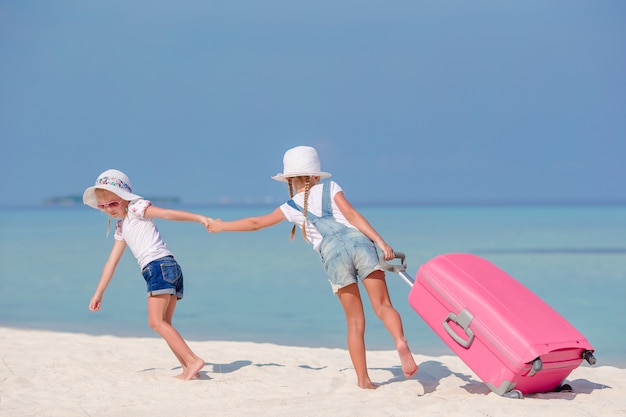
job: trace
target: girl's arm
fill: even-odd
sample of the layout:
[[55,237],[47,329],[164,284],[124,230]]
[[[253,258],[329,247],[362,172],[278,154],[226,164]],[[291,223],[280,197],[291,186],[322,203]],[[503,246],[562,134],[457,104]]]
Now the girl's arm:
[[121,240],[116,240],[110,253],[109,257],[105,263],[102,271],[100,280],[96,290],[90,301],[89,308],[92,311],[100,310],[103,296],[105,291],[113,276],[117,265],[126,247],[126,242]]
[[349,203],[344,194],[343,191],[335,193],[334,200],[341,212],[348,221],[348,222],[356,227],[371,240],[377,244],[384,254],[386,260],[390,260],[394,258],[395,254],[393,250],[382,238],[363,216]]
[[251,231],[255,231],[272,226],[286,219],[286,218],[280,208],[276,208],[273,212],[257,217],[252,217],[226,222],[219,219],[214,220],[210,219],[208,228],[209,232],[217,233],[224,231],[238,232]]
[[199,222],[208,230],[210,218],[206,216],[198,214],[180,210],[167,209],[151,205],[144,210],[144,217],[149,218],[156,218],[173,221]]

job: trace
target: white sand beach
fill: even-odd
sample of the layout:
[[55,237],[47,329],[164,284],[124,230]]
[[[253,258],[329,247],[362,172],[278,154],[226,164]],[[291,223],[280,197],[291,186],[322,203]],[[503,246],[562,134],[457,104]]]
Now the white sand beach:
[[417,340],[412,347],[420,367],[416,376],[408,380],[403,377],[396,351],[368,351],[368,365],[373,381],[382,385],[376,390],[358,389],[347,351],[342,349],[307,348],[243,342],[189,341],[190,346],[207,362],[199,380],[181,381],[172,377],[180,371],[173,355],[161,338],[126,338],[16,329],[0,327],[0,416],[113,417],[250,416],[416,416],[468,417],[475,416],[554,416],[558,417],[593,416],[626,416],[626,369],[604,366],[591,367],[585,363],[571,373],[567,381],[573,388],[573,392],[528,395],[522,400],[501,397],[493,393],[455,355],[432,357],[420,355]]

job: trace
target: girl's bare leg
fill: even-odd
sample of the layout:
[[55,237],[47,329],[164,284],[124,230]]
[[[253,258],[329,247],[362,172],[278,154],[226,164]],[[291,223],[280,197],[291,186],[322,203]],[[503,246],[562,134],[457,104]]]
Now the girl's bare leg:
[[[172,321],[178,300],[176,296],[171,296],[165,315],[165,320],[169,325],[173,327]],[[180,374],[175,377],[182,379],[187,369],[187,366],[183,359],[175,352],[173,351],[174,354],[177,358],[180,363],[183,370]],[[197,373],[191,379],[199,379],[201,374]]]
[[409,348],[403,331],[402,322],[400,316],[391,303],[383,271],[375,271],[362,281],[368,293],[374,311],[378,318],[380,318],[393,339],[400,358],[402,368],[404,375],[408,378],[414,375],[417,371],[418,367]]
[[351,360],[356,372],[358,381],[358,387],[366,389],[374,389],[378,387],[371,382],[367,369],[366,360],[366,352],[364,339],[365,323],[365,318],[358,286],[356,283],[347,286],[339,290],[337,294],[343,308],[346,317],[348,338],[348,348]]
[[205,364],[203,360],[193,353],[179,333],[171,324],[172,319],[176,304],[176,297],[168,294],[159,295],[148,297],[148,320],[150,327],[158,333],[166,342],[183,367],[183,373],[177,377],[185,380],[189,380],[197,377],[199,371],[203,368]]

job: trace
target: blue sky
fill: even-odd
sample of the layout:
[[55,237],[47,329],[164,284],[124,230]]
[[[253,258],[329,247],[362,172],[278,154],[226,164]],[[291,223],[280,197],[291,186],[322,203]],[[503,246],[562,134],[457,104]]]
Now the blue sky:
[[150,0],[70,1],[0,0],[0,133],[4,187],[0,206],[39,205],[46,197],[81,194],[105,168],[119,168],[129,175],[137,193],[145,195],[174,195],[189,203],[283,201],[287,188],[269,178],[282,170],[282,155],[289,147],[306,144],[318,147],[324,170],[332,172],[352,202],[577,202],[626,201],[626,2],[621,0],[437,1],[175,1]]

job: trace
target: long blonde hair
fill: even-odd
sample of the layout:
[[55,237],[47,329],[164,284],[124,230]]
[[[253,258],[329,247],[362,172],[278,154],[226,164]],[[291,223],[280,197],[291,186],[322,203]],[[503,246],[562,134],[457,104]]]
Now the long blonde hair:
[[[289,188],[290,198],[294,198],[294,189],[293,180],[304,181],[304,195],[303,214],[305,218],[303,223],[301,226],[303,237],[307,241],[306,228],[306,219],[308,207],[308,202],[310,187],[310,176],[302,176],[300,177],[291,177],[287,178]],[[295,236],[296,225],[294,224],[291,231],[290,235],[290,239],[293,240]]]

